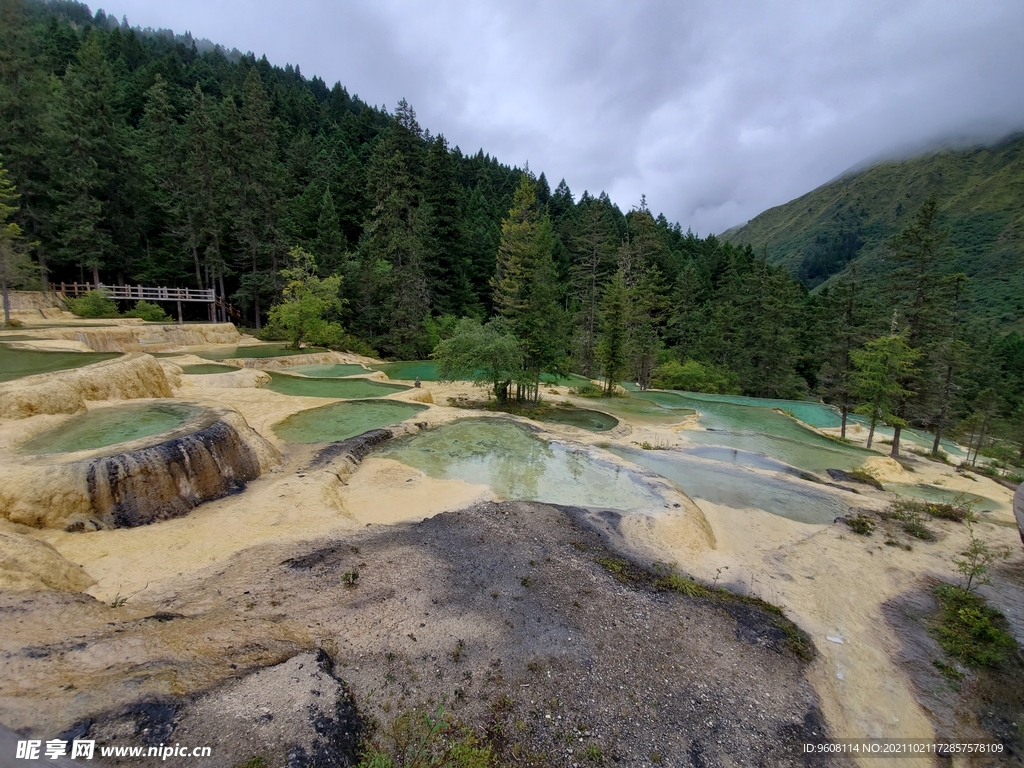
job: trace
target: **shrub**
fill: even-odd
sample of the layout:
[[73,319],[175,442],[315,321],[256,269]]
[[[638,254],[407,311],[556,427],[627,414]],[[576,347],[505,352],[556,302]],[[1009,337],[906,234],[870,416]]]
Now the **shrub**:
[[939,643],[948,654],[966,664],[973,667],[996,666],[1011,652],[1016,648],[1016,641],[1006,630],[1006,620],[999,612],[988,606],[983,598],[960,587],[949,584],[938,584],[933,591],[942,608],[938,621],[933,631]]
[[133,309],[125,313],[124,317],[130,317],[139,318],[151,322],[166,322],[171,320],[171,317],[158,305],[143,300],[139,300]]
[[570,393],[585,397],[601,397],[604,393],[603,389],[591,383],[586,383],[570,389]]
[[854,533],[865,536],[870,536],[873,532],[875,528],[875,523],[868,517],[862,514],[842,519],[846,524]]
[[739,392],[737,385],[738,376],[729,369],[690,359],[683,363],[671,360],[657,367],[652,373],[652,383],[659,388],[716,394],[731,394]]
[[116,302],[109,298],[104,291],[90,290],[81,297],[68,299],[67,304],[70,311],[77,316],[85,318],[111,318],[120,316]]

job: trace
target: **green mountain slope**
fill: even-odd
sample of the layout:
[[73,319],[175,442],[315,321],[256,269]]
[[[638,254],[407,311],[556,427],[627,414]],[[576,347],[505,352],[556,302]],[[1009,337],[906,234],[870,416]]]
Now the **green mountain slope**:
[[940,203],[941,224],[949,230],[947,265],[950,272],[963,272],[970,278],[974,313],[1005,327],[1022,325],[1024,320],[1024,135],[1016,135],[992,146],[936,152],[899,162],[885,162],[848,174],[786,204],[766,211],[742,226],[728,231],[720,237],[735,244],[751,244],[759,253],[766,248],[771,262],[782,263],[811,288],[827,283],[856,263],[859,274],[885,276],[886,241],[905,227],[928,196],[935,193]]

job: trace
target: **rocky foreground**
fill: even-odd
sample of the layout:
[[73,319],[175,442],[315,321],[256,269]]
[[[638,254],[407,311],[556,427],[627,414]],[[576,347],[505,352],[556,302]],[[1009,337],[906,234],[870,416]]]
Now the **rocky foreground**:
[[[618,516],[532,503],[486,503],[412,524],[370,528],[350,537],[249,549],[167,593],[103,603],[80,593],[0,592],[0,645],[5,671],[0,684],[0,720],[32,738],[91,738],[101,745],[185,744],[213,747],[203,766],[340,766],[356,764],[360,749],[372,744],[393,752],[432,714],[453,724],[447,737],[491,747],[504,765],[804,765],[797,745],[826,736],[816,698],[803,673],[809,648],[785,619],[750,602],[716,600],[658,588],[647,573],[619,557]],[[163,764],[195,765],[193,757]]]

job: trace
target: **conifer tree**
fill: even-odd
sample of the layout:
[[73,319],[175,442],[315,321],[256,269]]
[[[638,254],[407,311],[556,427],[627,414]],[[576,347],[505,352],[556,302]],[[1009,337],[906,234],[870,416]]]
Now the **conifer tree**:
[[[906,426],[906,421],[899,414],[899,404],[914,393],[904,388],[903,384],[914,371],[914,365],[919,356],[917,351],[909,347],[902,335],[894,333],[868,342],[861,348],[851,352],[854,369],[852,376],[852,394],[862,404],[855,410],[870,419],[870,428],[866,446],[870,449],[878,421],[886,422],[896,428]],[[894,441],[891,455],[898,458],[898,443]]]
[[532,391],[519,394],[538,401],[540,374],[558,363],[563,356],[562,311],[558,304],[552,257],[554,238],[549,218],[537,210],[534,181],[525,173],[515,193],[508,215],[502,222],[502,237],[498,251],[495,275],[492,280],[495,310],[507,321],[524,348],[526,369],[534,375]]
[[10,323],[10,306],[9,291],[19,272],[24,271],[24,262],[17,250],[17,241],[22,237],[22,229],[12,220],[18,209],[19,197],[0,156],[0,291],[2,298],[5,325]]
[[425,268],[432,255],[428,249],[428,233],[429,215],[410,179],[403,155],[390,140],[378,143],[371,160],[368,174],[369,198],[373,205],[361,249],[362,275],[362,313],[372,336],[382,336],[382,350],[406,360],[426,354],[423,324],[429,312],[429,293]]
[[270,106],[265,89],[256,68],[252,68],[247,75],[242,94],[242,109],[236,111],[233,100],[226,101],[226,126],[230,140],[230,161],[234,183],[233,230],[243,249],[239,265],[241,285],[237,295],[242,303],[252,307],[255,329],[261,328],[261,300],[273,292],[280,246],[276,226],[280,185],[277,157],[277,130],[270,113]]
[[868,334],[869,317],[863,296],[864,290],[854,266],[847,276],[826,292],[823,298],[823,311],[827,319],[822,330],[828,341],[825,347],[825,361],[820,372],[821,391],[826,401],[839,407],[841,416],[841,437],[845,439],[849,411],[854,404],[852,388],[852,378],[854,371],[852,352],[864,343]]
[[[591,377],[597,374],[596,350],[600,331],[600,302],[609,273],[614,268],[615,252],[615,232],[610,209],[603,201],[586,196],[580,203],[571,240],[573,260],[570,276],[574,298],[578,307],[574,319],[574,343],[576,359],[583,375]],[[561,201],[563,193],[561,184],[552,199]]]
[[105,207],[115,179],[115,169],[122,160],[120,129],[124,123],[114,111],[115,87],[113,73],[102,49],[98,32],[92,31],[86,37],[78,54],[78,62],[70,66],[64,79],[60,102],[62,113],[59,129],[66,150],[61,161],[54,160],[56,189],[54,196],[59,201],[51,223],[59,233],[65,261],[78,263],[83,270],[88,270],[95,287],[100,285],[100,270],[105,269],[111,259],[113,246],[110,223],[105,215]]
[[602,300],[602,329],[600,341],[597,350],[597,357],[605,382],[605,396],[611,396],[617,383],[628,369],[628,336],[627,321],[629,313],[630,292],[626,282],[624,272],[620,269],[615,274],[605,288]]

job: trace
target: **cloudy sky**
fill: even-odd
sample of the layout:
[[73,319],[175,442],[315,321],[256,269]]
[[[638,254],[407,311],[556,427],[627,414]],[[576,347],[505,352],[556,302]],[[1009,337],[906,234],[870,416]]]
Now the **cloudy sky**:
[[655,0],[438,0],[417,3],[394,0],[104,0],[103,9],[136,25],[169,28],[266,56],[274,64],[298,63],[306,76],[319,75],[329,84],[339,81],[370,104],[393,106],[405,96],[423,125],[469,153],[481,148],[505,162],[545,172],[553,187],[563,176],[574,193],[606,191],[625,210],[646,194],[650,208],[702,235],[721,231],[806,192],[865,160],[903,153],[940,141],[991,137],[1024,127],[1024,3],[1019,0],[683,0],[659,2]]

